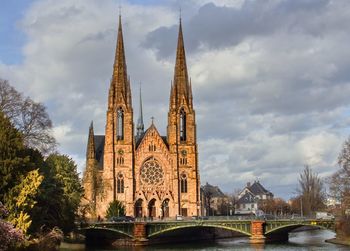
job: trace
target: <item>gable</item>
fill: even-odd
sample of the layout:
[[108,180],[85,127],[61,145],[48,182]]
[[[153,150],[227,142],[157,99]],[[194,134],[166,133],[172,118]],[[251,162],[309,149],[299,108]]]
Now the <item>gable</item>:
[[169,147],[167,142],[166,137],[160,135],[153,123],[146,131],[138,140],[136,143],[136,152],[140,151],[140,149],[142,149],[149,150],[150,144],[151,142],[156,148],[159,147],[167,153],[169,153]]

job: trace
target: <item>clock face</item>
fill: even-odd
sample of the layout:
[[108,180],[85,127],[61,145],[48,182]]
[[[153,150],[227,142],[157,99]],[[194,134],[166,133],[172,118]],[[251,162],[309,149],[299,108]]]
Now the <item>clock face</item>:
[[123,149],[119,149],[118,152],[119,155],[123,155],[124,153]]
[[187,152],[184,148],[182,151],[181,149],[181,153],[183,156],[187,155]]

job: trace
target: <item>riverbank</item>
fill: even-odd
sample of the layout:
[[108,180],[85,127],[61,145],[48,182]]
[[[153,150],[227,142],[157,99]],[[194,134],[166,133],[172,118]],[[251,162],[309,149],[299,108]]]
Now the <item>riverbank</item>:
[[350,246],[350,239],[344,239],[346,240],[342,239],[333,238],[331,239],[325,240],[325,242],[335,244],[341,245]]

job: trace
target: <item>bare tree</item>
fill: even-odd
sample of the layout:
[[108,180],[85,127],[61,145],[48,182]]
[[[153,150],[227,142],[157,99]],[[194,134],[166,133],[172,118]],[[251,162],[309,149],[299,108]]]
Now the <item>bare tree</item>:
[[45,155],[55,151],[56,143],[51,131],[52,129],[52,123],[43,104],[35,102],[28,97],[24,97],[11,86],[9,85],[8,81],[0,79],[0,109],[11,121],[18,130],[22,132],[25,144],[29,147],[38,150]]
[[305,215],[309,215],[314,212],[321,209],[325,208],[324,199],[325,201],[325,196],[322,179],[316,174],[312,171],[308,165],[306,165],[302,173],[300,173],[299,182],[300,187],[299,187],[298,191],[302,199],[303,207],[303,211]]
[[7,80],[4,80],[0,79],[0,110],[11,120],[19,116],[22,104],[22,98],[21,94],[16,91],[13,87],[9,85]]
[[350,209],[350,138],[343,143],[343,148],[338,157],[338,163],[340,167],[340,170],[333,174],[330,179],[330,188],[331,196],[335,201],[340,203],[342,212],[344,214],[346,209]]

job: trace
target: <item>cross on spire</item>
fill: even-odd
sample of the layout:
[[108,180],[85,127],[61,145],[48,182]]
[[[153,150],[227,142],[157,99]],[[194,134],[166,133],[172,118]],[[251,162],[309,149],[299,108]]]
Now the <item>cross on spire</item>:
[[152,126],[154,123],[154,119],[155,119],[152,115],[151,120]]

